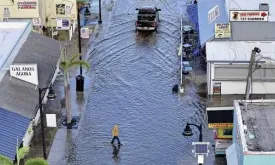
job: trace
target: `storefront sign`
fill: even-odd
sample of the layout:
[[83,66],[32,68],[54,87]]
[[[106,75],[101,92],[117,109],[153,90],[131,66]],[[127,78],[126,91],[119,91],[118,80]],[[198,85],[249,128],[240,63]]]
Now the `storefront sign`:
[[230,38],[231,36],[231,30],[230,23],[216,23],[215,26],[215,38]]
[[3,13],[3,18],[9,18],[10,16],[10,12],[9,8],[5,7]]
[[18,9],[36,9],[37,7],[37,1],[33,0],[35,1],[20,1],[17,3]]
[[220,15],[219,7],[217,4],[216,6],[209,10],[208,13],[208,20],[209,24],[215,21]]
[[70,30],[70,19],[68,18],[56,18],[56,29],[59,30]]
[[221,82],[214,82],[213,85],[213,95],[219,95],[220,97],[221,93]]
[[209,123],[208,126],[208,128],[233,128],[233,123]]
[[260,21],[264,22],[268,21],[268,11],[243,11],[233,10],[235,11],[230,11],[230,21],[248,21],[253,22],[258,21],[256,22]]
[[81,28],[81,38],[85,38],[88,39],[89,37],[89,28]]
[[36,85],[38,85],[38,75],[37,64],[13,64],[15,65],[10,65],[10,76],[30,83]]
[[39,18],[33,18],[32,20],[33,26],[41,26],[41,19]]

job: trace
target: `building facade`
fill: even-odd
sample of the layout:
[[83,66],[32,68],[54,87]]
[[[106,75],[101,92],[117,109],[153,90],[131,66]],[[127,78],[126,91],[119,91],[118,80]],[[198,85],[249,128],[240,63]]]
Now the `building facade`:
[[48,32],[47,35],[50,36],[58,35],[58,33],[64,33],[69,37],[66,37],[70,39],[72,34],[73,33],[77,23],[77,0],[0,0],[0,20],[5,21],[13,22],[24,21],[32,21],[33,29],[37,31],[42,34],[44,32]]
[[248,68],[252,50],[256,47],[260,48],[262,52],[256,55],[256,67],[258,68],[253,67],[253,73],[251,93],[256,94],[275,94],[275,89],[274,87],[275,83],[274,79],[275,75],[274,68],[275,70],[275,62],[271,59],[275,59],[275,41],[270,41],[266,42],[264,41],[260,42],[238,41],[214,41],[212,42],[207,42],[206,46],[207,62],[207,77],[208,95],[222,94],[245,94],[246,86],[246,81],[248,74]]

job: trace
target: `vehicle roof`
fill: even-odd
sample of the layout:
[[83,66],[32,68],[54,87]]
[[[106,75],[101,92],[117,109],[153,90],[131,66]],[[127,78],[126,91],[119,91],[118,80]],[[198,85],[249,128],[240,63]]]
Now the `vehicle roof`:
[[153,6],[142,6],[144,7],[140,7],[139,10],[141,12],[149,12],[147,11],[151,12],[149,11],[154,12],[156,11],[156,8]]

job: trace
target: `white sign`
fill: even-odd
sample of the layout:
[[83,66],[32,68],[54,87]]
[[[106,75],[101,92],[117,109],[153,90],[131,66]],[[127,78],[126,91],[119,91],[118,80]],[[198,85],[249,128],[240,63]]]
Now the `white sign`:
[[215,21],[220,15],[219,7],[217,4],[216,6],[212,8],[212,9],[208,11],[208,20],[209,24]]
[[70,30],[70,19],[68,18],[56,18],[56,29],[59,30]]
[[33,26],[41,26],[41,19],[39,18],[33,18],[32,20]]
[[3,13],[3,17],[5,18],[9,18],[10,16],[10,12],[9,8],[6,8],[5,6]]
[[57,125],[56,114],[46,114],[46,119],[47,127],[57,127]]
[[71,13],[71,7],[70,6],[66,6],[65,9],[65,13],[66,15],[70,15]]
[[89,33],[89,28],[81,28],[81,38],[87,38],[88,39],[90,34]]
[[256,22],[260,21],[264,22],[268,21],[268,11],[247,11],[231,10],[230,13],[230,21],[249,21],[253,22],[258,21]]
[[24,81],[28,82],[32,84],[37,85],[39,84],[38,79],[38,75],[37,64],[12,64],[14,65],[10,65],[10,76]]

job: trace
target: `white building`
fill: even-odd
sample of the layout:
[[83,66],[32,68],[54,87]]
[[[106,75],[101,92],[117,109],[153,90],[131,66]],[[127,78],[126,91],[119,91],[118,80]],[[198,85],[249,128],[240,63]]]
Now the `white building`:
[[[252,87],[251,94],[274,94],[275,92],[275,41],[250,42],[248,41],[213,41],[206,43],[207,65],[207,86],[209,95],[213,95],[213,93],[217,93],[217,89],[219,90],[220,94],[245,94],[246,84],[246,80],[248,73],[248,67],[251,55],[252,50],[256,47],[261,48],[261,53],[256,55],[256,63],[260,68],[256,69],[253,73],[252,83]],[[214,89],[216,92],[213,92]]]
[[275,104],[275,100],[248,100],[246,101],[242,100],[234,101],[234,116],[233,139],[233,143],[226,151],[227,165],[273,165],[275,161],[275,138],[274,140],[275,132],[275,110],[274,108]]
[[275,22],[275,1],[273,0],[225,0],[226,10],[228,17],[229,15],[229,11],[232,10],[264,10],[268,8],[269,8],[269,14],[268,21]]

